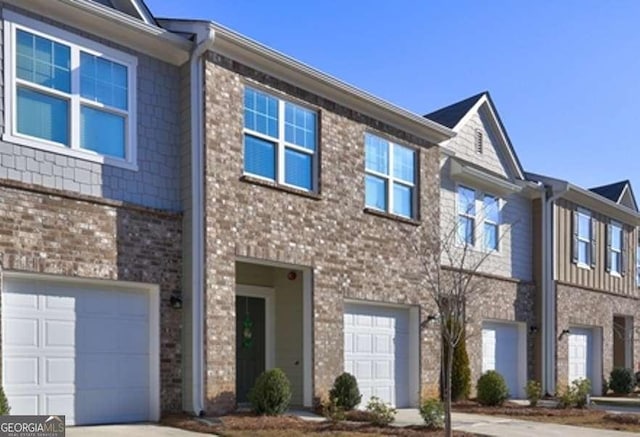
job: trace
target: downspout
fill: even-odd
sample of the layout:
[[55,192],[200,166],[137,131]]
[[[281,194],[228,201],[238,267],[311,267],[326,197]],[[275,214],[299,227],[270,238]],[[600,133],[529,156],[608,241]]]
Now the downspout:
[[204,104],[203,99],[204,89],[203,66],[203,55],[214,46],[215,31],[209,27],[197,34],[197,44],[191,54],[190,61],[190,103],[191,135],[191,185],[192,207],[192,264],[191,268],[192,282],[192,394],[193,398],[192,405],[193,413],[199,416],[204,414],[204,319],[203,315],[204,289],[204,181],[204,131],[203,122]]

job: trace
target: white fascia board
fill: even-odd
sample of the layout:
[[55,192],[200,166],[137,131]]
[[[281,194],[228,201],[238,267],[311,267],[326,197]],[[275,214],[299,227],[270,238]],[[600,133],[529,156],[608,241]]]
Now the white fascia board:
[[345,83],[281,53],[217,24],[213,23],[217,36],[214,51],[251,67],[321,96],[389,124],[401,130],[436,144],[449,139],[457,135],[452,130],[433,121],[399,107]]
[[181,65],[189,60],[189,54],[193,46],[192,42],[167,30],[132,17],[124,13],[89,0],[32,0],[28,2],[21,0],[6,0],[5,3],[46,17],[72,27],[82,30],[90,29],[90,33],[94,35],[175,65]]
[[450,175],[453,180],[464,183],[487,190],[487,191],[500,196],[505,196],[520,192],[523,188],[522,186],[472,167],[466,165],[455,159],[451,159],[450,171]]
[[595,193],[575,185],[569,184],[569,189],[563,197],[581,206],[601,213],[611,218],[619,220],[624,223],[635,226],[640,226],[640,214],[625,206],[616,203]]

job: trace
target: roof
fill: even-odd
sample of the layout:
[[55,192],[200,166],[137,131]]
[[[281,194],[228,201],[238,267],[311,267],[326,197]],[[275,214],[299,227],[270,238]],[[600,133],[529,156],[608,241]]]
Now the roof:
[[618,202],[626,186],[630,183],[629,180],[624,180],[622,181],[606,185],[590,188],[589,190],[606,198],[614,202]]
[[424,117],[450,128],[454,128],[469,111],[480,99],[484,95],[489,93],[485,91],[468,98],[424,115]]

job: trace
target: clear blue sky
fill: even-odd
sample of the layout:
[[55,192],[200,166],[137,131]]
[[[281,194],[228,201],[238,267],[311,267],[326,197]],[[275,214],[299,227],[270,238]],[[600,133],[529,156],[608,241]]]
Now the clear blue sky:
[[270,1],[248,0],[146,0],[155,16],[207,19],[215,21],[349,83],[416,113],[423,114],[485,90],[490,91],[522,163],[527,170],[549,174],[588,187],[630,178],[640,197],[640,110],[640,0],[566,0],[560,1],[462,0],[326,0]]

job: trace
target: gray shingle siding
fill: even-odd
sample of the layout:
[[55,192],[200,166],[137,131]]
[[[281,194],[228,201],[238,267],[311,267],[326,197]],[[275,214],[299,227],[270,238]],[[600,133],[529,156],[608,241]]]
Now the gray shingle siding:
[[[181,117],[176,104],[179,100],[181,68],[118,46],[114,48],[133,54],[138,57],[137,78],[137,158],[138,170],[134,171],[25,147],[0,141],[0,177],[26,183],[129,202],[145,206],[170,210],[181,210],[180,187],[180,158],[179,141]],[[14,11],[75,33],[103,44],[114,47],[112,43],[65,26],[20,10]],[[4,134],[4,107],[3,106],[0,121],[0,128]],[[0,57],[4,56],[4,50],[0,50]],[[4,106],[3,94],[0,105]],[[3,11],[6,5],[0,4]],[[4,69],[4,61],[0,65]]]

